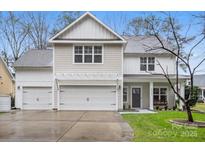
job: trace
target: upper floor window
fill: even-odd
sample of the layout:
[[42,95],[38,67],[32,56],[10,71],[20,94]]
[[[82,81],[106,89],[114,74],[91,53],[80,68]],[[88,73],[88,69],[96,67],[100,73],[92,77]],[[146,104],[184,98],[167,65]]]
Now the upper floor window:
[[155,57],[140,57],[140,70],[143,71],[154,71],[155,69]]
[[81,46],[75,46],[75,52],[74,50],[75,54],[75,63],[82,63],[83,61],[83,47]]
[[74,49],[74,62],[77,63],[102,63],[102,46],[93,46],[88,45],[84,46],[75,46]]
[[94,46],[94,63],[102,63],[102,46]]

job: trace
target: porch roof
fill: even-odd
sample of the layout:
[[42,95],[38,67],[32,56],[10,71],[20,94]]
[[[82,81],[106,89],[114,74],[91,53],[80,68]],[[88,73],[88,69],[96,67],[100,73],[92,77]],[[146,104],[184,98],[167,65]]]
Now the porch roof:
[[[149,81],[158,82],[167,82],[167,79],[161,74],[151,74],[153,75],[147,74],[125,74],[124,77],[124,82],[151,82]],[[182,81],[187,80],[188,78],[188,77],[183,75],[179,75],[179,80]],[[174,74],[170,74],[169,76],[171,80],[172,80],[176,79],[176,75]]]

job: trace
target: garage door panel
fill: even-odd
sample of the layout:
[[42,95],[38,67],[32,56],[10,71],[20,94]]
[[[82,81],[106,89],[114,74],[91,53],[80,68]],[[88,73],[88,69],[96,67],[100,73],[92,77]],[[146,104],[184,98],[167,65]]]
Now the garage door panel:
[[52,97],[51,88],[49,87],[24,87],[23,90],[23,109],[50,109],[52,104]]
[[71,110],[116,110],[116,93],[115,86],[64,86],[66,87],[61,87],[60,100],[60,109]]

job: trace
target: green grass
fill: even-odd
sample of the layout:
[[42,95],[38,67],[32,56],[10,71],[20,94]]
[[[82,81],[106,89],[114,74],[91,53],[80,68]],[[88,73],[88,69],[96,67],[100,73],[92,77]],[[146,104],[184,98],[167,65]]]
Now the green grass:
[[205,103],[198,103],[191,109],[193,109],[205,112]]
[[[169,120],[178,119],[186,119],[186,114],[185,112],[173,111],[160,111],[159,113],[153,114],[129,114],[123,115],[124,120],[126,120],[130,125],[133,129],[134,133],[134,136],[133,141],[140,142],[171,142],[178,142],[205,141],[205,128],[201,128],[189,127],[175,125],[170,123]],[[193,113],[194,119],[200,121],[205,121],[205,114]]]

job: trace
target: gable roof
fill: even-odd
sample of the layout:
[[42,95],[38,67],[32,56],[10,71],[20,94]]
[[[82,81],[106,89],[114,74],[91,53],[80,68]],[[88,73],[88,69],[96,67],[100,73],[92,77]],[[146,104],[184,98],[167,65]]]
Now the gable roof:
[[26,52],[15,62],[13,66],[16,68],[19,67],[43,67],[47,68],[48,67],[52,67],[53,61],[53,54],[52,50],[48,49],[44,50],[37,50],[33,49],[31,50],[30,50]]
[[14,80],[14,77],[7,65],[3,58],[0,56],[0,61],[2,61],[2,63],[6,70],[12,80]]
[[[126,43],[126,40],[121,36],[115,32],[110,28],[98,19],[92,14],[89,12],[87,12],[85,13],[69,25],[63,29],[51,38],[49,40],[50,43],[59,43],[57,42],[64,43],[72,41],[70,40],[58,40],[57,38],[62,34],[68,30],[72,27],[76,25],[76,24],[82,20],[87,17],[90,17],[91,18],[99,24],[104,28],[110,32],[111,33],[119,39],[115,42]],[[102,41],[107,41],[105,40],[99,40]],[[94,40],[89,40],[92,41],[96,41]],[[75,39],[74,41],[76,41]]]
[[205,74],[201,74],[203,75],[194,75],[194,81],[193,79],[194,85],[194,86],[205,87]]
[[[159,50],[147,51],[149,45],[149,47],[155,47],[160,45],[159,43],[153,35],[153,37],[149,36],[123,36],[127,42],[127,44],[125,48],[124,53],[131,54],[135,53],[152,54],[166,54],[170,55],[172,53],[168,53],[168,52],[164,50],[160,50],[159,48]],[[167,47],[169,44],[165,42],[164,42]]]

